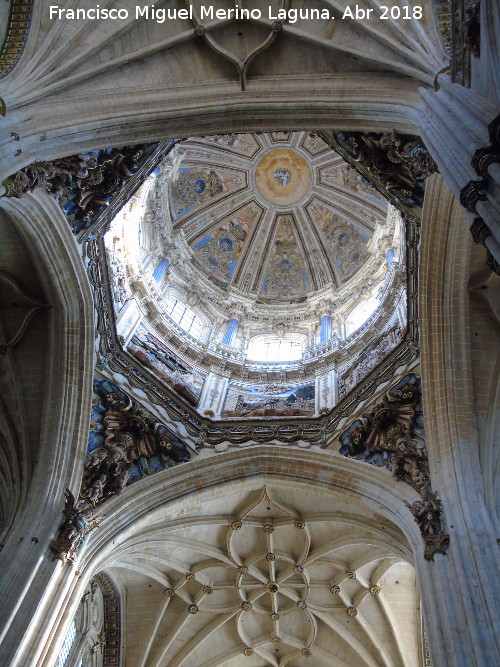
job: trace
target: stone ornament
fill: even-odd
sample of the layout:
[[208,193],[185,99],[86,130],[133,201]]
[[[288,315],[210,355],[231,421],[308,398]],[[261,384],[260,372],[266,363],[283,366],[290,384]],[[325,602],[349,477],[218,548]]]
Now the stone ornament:
[[209,595],[213,593],[213,588],[210,586],[204,586],[202,590],[204,594]]
[[236,520],[231,523],[231,528],[236,531],[237,530],[238,530],[242,527],[242,523],[240,520]]
[[357,576],[355,572],[351,571],[347,571],[346,573],[346,577],[350,579],[356,579]]
[[381,591],[380,586],[376,585],[372,585],[369,590],[372,595],[376,595],[380,594]]
[[108,380],[94,380],[94,390],[89,448],[79,495],[82,508],[88,511],[101,504],[111,497],[122,492],[129,483],[134,479],[191,459],[191,455],[186,446],[166,425],[160,423],[138,403]]
[[334,146],[346,160],[365,174],[370,176],[373,183],[381,188],[383,192],[389,191],[401,204],[410,209],[423,206],[424,180],[433,173],[437,172],[438,168],[419,136],[400,134],[394,130],[389,133],[337,132],[333,134]]
[[82,505],[81,501],[77,501],[72,492],[68,488],[65,494],[66,498],[63,513],[65,518],[59,529],[56,537],[50,544],[50,549],[54,559],[60,559],[64,564],[74,565],[77,559],[79,548],[83,545],[86,535],[100,523],[103,517],[94,517],[92,512],[88,508],[82,509]]
[[249,656],[253,655],[254,652],[252,648],[248,647],[246,647],[243,652],[245,656]]
[[356,608],[351,606],[346,609],[347,616],[353,617],[357,616],[358,612]]
[[195,574],[191,573],[189,573],[185,575],[186,582],[187,581],[195,581],[196,577],[195,578]]
[[442,532],[440,521],[441,503],[437,498],[436,492],[432,491],[426,446],[425,446],[421,400],[420,378],[411,372],[388,390],[385,397],[371,408],[362,417],[355,420],[340,435],[341,448],[339,453],[356,458],[361,458],[377,465],[383,465],[392,471],[392,475],[399,481],[404,481],[420,493],[422,499],[407,505],[420,527],[425,546],[424,557],[428,560],[433,560],[436,553],[445,554],[449,544],[450,536]]
[[278,613],[272,613],[270,616],[273,621],[275,621],[279,620],[280,617]]
[[310,657],[312,655],[312,651],[308,648],[306,647],[302,649],[302,655],[306,657]]
[[173,597],[175,593],[174,589],[170,588],[168,588],[164,590],[164,595],[167,597]]
[[405,503],[419,526],[425,544],[424,555],[425,559],[433,561],[435,554],[439,554],[446,555],[450,540],[450,536],[442,532],[440,516],[441,508],[441,502],[438,498],[436,492],[426,488],[422,492],[422,500],[417,500],[410,504]]
[[329,591],[334,594],[338,594],[340,591],[340,587],[337,585],[331,585]]
[[248,611],[252,609],[252,605],[250,602],[246,601],[241,604],[241,609],[244,611]]
[[199,610],[197,605],[193,604],[191,605],[189,605],[188,610],[189,613],[194,615],[194,614],[198,613]]
[[263,527],[264,532],[268,534],[270,534],[274,532],[274,527],[272,524],[268,523],[266,523]]
[[294,521],[294,526],[299,529],[304,529],[305,527],[305,522],[297,519],[297,520]]
[[266,556],[266,560],[270,562],[275,560],[275,555],[272,553],[268,553]]
[[125,182],[137,172],[159,144],[145,144],[114,149],[108,149],[66,157],[50,161],[35,162],[22,169],[5,180],[6,196],[20,198],[26,193],[42,187],[51,195],[55,197],[63,207],[75,233],[89,228],[112,199],[123,189]]

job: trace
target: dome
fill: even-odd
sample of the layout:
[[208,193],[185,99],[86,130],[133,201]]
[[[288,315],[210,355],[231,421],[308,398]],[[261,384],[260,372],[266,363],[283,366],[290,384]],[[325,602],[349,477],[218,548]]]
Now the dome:
[[400,213],[352,166],[316,133],[282,132],[196,137],[177,142],[112,224],[105,238],[118,333],[127,352],[203,415],[216,418],[314,417],[325,413],[402,340],[406,323],[404,232]]
[[262,304],[301,302],[320,290],[331,287],[336,292],[355,277],[367,262],[376,271],[386,260],[378,244],[372,242],[377,225],[386,223],[388,205],[386,200],[319,137],[308,133],[275,132],[267,134],[245,134],[188,139],[176,148],[180,156],[175,175],[168,184],[167,195],[173,235],[182,237],[189,246],[192,262],[212,284],[224,289],[231,288]]

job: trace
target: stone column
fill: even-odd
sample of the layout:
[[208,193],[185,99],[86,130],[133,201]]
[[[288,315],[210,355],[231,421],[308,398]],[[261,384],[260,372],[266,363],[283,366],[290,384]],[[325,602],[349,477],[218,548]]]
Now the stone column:
[[[417,121],[420,126],[420,133],[428,149],[454,195],[468,210],[471,221],[479,216],[489,232],[482,234],[482,240],[495,260],[500,263],[500,171],[498,162],[491,161],[483,168],[477,164],[476,151],[486,148],[492,144],[491,125],[498,115],[498,106],[472,90],[451,82],[449,75],[440,74],[437,78],[439,89],[435,91],[425,88],[420,89],[422,100]],[[476,163],[472,164],[476,154]]]
[[493,519],[486,505],[474,405],[475,401],[470,348],[468,289],[470,253],[472,240],[467,232],[468,221],[462,209],[439,175],[434,175],[428,180],[422,225],[422,245],[420,261],[420,332],[424,414],[427,445],[432,483],[443,503],[443,528],[450,536],[450,545],[447,557],[437,556],[434,563],[424,561],[417,563],[423,603],[425,627],[428,633],[433,667],[479,667],[500,664],[500,559]]

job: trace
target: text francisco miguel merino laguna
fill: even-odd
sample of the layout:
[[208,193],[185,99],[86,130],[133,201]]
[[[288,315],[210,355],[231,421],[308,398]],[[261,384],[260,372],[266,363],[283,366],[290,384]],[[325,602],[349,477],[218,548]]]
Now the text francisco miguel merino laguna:
[[[135,5],[135,19],[153,20],[158,23],[163,23],[168,20],[184,19],[199,20],[230,19],[237,20],[262,19],[286,21],[293,24],[299,20],[310,20],[335,19],[334,14],[328,8],[316,9],[303,8],[285,9],[278,9],[268,6],[267,12],[256,8],[251,9],[241,8],[237,5],[233,8],[223,9],[217,8],[212,5],[201,5],[196,17],[192,5],[186,8],[173,8],[157,7],[153,5]],[[68,9],[51,4],[49,8],[49,19],[84,20],[127,20],[133,12],[126,8],[101,8],[99,4],[89,8]],[[422,19],[422,7],[404,7],[404,12],[398,7],[379,6],[380,15],[373,18],[386,19],[392,18],[417,19]],[[357,5],[348,5],[344,10],[341,19],[354,19],[361,20],[371,18],[375,9],[366,9]],[[396,8],[399,16],[393,15]]]

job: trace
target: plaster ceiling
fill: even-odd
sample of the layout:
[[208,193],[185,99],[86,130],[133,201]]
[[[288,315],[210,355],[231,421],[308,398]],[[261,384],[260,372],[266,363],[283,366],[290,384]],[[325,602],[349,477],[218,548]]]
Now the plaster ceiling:
[[211,282],[220,287],[231,287],[263,303],[302,301],[315,292],[330,287],[337,291],[355,276],[370,258],[374,270],[384,265],[384,251],[375,243],[371,243],[377,224],[384,224],[387,216],[387,201],[317,136],[304,132],[275,132],[264,134],[241,134],[189,139],[176,148],[175,155],[180,158],[174,175],[167,188],[173,235],[184,239],[190,247],[193,262]]
[[152,525],[137,526],[132,537],[115,548],[108,571],[126,587],[127,659],[132,665],[182,667],[317,665],[351,667],[375,667],[379,665],[415,665],[419,664],[418,610],[414,568],[405,561],[404,537],[400,542],[390,530],[385,533],[376,519],[362,513],[362,508],[332,501],[299,489],[266,487],[214,495],[201,502],[183,503],[182,511],[153,518]]

